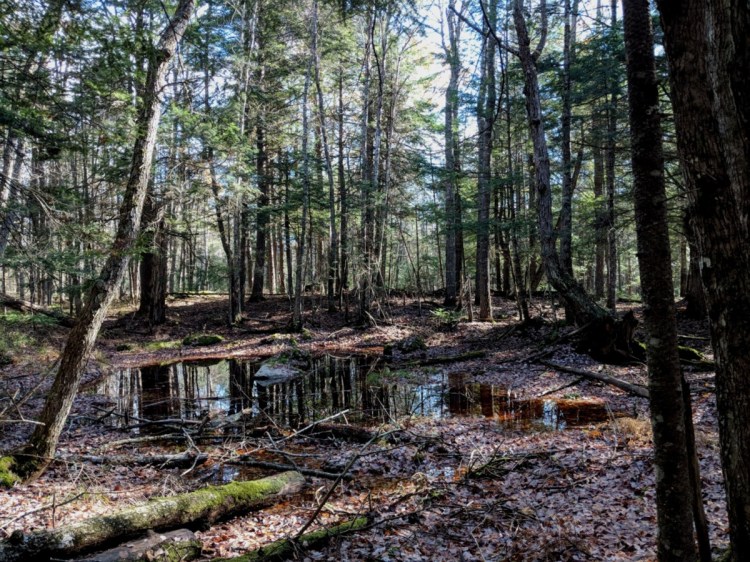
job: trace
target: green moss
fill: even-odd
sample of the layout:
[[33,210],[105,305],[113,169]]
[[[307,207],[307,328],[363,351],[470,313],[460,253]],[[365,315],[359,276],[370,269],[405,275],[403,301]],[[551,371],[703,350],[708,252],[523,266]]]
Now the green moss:
[[309,329],[305,328],[303,328],[300,334],[300,338],[304,341],[308,341],[313,339],[313,334]]
[[178,340],[173,340],[171,341],[156,341],[147,343],[143,348],[147,351],[158,351],[170,349],[174,349],[178,348],[183,344]]
[[183,339],[182,342],[183,345],[196,346],[207,346],[216,344],[225,340],[222,336],[214,334],[191,334]]
[[5,488],[10,488],[21,480],[13,471],[16,463],[12,457],[7,456],[5,457],[0,457],[0,487]]
[[686,346],[678,346],[678,350],[680,359],[684,361],[704,361],[704,356],[701,352],[696,349]]
[[133,348],[132,344],[126,343],[122,343],[117,345],[115,349],[119,352],[124,351],[129,351],[133,349]]

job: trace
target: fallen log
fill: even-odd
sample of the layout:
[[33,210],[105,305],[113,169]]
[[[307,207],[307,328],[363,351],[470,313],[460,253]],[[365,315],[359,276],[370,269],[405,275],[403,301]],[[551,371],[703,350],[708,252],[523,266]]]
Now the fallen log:
[[264,562],[279,561],[289,559],[302,548],[313,548],[321,546],[334,537],[364,529],[368,526],[369,522],[368,518],[363,516],[332,527],[323,529],[305,534],[297,538],[282,539],[238,557],[217,559],[216,562]]
[[210,458],[206,453],[194,454],[188,452],[177,454],[137,455],[108,455],[104,456],[94,455],[66,456],[61,460],[70,461],[81,461],[91,463],[91,464],[129,466],[158,466],[161,468],[180,468],[200,465],[204,463]]
[[588,379],[606,383],[626,391],[634,395],[645,398],[649,398],[649,393],[648,389],[640,385],[630,383],[602,373],[596,373],[584,370],[561,365],[551,362],[542,360],[540,363],[546,366],[559,371],[575,374]]
[[352,480],[353,476],[349,474],[342,475],[337,473],[286,464],[258,460],[249,455],[241,455],[238,457],[225,461],[225,464],[238,465],[275,470],[290,470],[299,472],[302,474],[323,479],[335,480],[337,479]]
[[201,556],[202,544],[192,531],[185,529],[180,529],[172,532],[162,534],[149,531],[148,535],[144,538],[122,544],[112,549],[78,560],[78,562],[136,562],[140,561],[159,562],[190,561]]
[[477,351],[469,351],[461,354],[446,356],[437,356],[403,364],[406,366],[414,365],[425,366],[465,361],[482,358],[486,356],[488,352],[479,350]]
[[89,518],[77,523],[54,529],[30,533],[14,532],[7,542],[0,543],[0,562],[21,562],[31,560],[41,560],[51,557],[67,557],[135,536],[150,530],[165,530],[174,528],[208,523],[269,505],[279,498],[299,491],[304,486],[304,477],[298,472],[290,471],[254,481],[234,482],[218,487],[211,486],[196,491],[169,497],[162,497],[116,512]]
[[309,435],[321,438],[327,438],[340,439],[360,443],[364,443],[368,442],[377,436],[377,432],[375,432],[354,426],[341,424],[327,423],[320,423],[296,432],[299,434]]
[[4,293],[0,293],[0,304],[23,313],[34,314],[41,314],[54,319],[62,326],[71,328],[74,324],[74,319],[62,312],[37,305],[27,301],[11,297]]

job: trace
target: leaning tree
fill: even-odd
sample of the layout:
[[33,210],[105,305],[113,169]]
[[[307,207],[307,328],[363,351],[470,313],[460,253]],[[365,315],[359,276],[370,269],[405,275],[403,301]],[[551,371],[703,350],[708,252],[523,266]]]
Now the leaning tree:
[[194,6],[194,0],[180,0],[175,12],[163,31],[157,44],[151,52],[146,83],[136,124],[136,132],[130,171],[119,212],[118,227],[108,258],[97,279],[93,282],[84,306],[69,335],[61,357],[58,371],[35,430],[26,445],[14,455],[16,473],[25,478],[33,477],[41,473],[53,458],[59,438],[79,387],[80,382],[103,321],[127,270],[130,256],[140,232],[142,212],[150,178],[162,102],[160,96],[171,60],[186,29]]

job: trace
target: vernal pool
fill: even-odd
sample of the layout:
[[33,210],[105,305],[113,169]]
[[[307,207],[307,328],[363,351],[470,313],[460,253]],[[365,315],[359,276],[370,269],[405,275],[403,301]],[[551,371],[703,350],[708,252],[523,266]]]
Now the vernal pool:
[[557,430],[607,420],[608,414],[603,401],[518,398],[509,388],[468,382],[468,375],[435,375],[425,384],[412,384],[401,381],[391,382],[385,364],[376,358],[360,356],[341,357],[326,355],[311,360],[311,368],[299,376],[285,381],[264,380],[255,376],[262,362],[231,359],[208,362],[182,362],[114,371],[103,380],[96,391],[114,400],[113,423],[121,427],[137,425],[139,421],[173,419],[198,420],[208,412],[218,410],[230,415],[245,410],[248,417],[260,424],[272,423],[293,428],[346,411],[345,420],[353,423],[368,424],[395,421],[406,416],[441,418],[452,416],[469,416],[493,418],[502,423]]

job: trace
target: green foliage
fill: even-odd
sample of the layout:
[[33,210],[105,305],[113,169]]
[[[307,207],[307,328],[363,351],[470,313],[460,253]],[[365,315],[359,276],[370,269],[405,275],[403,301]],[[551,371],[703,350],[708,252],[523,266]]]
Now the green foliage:
[[449,331],[453,331],[457,328],[460,321],[463,317],[462,311],[459,311],[441,308],[438,308],[430,312],[438,320],[440,329]]
[[52,318],[44,315],[32,315],[10,311],[0,315],[0,366],[7,365],[14,362],[15,358],[25,355],[29,349],[35,352],[44,351],[46,346],[45,335],[50,327],[57,326],[57,322]]

